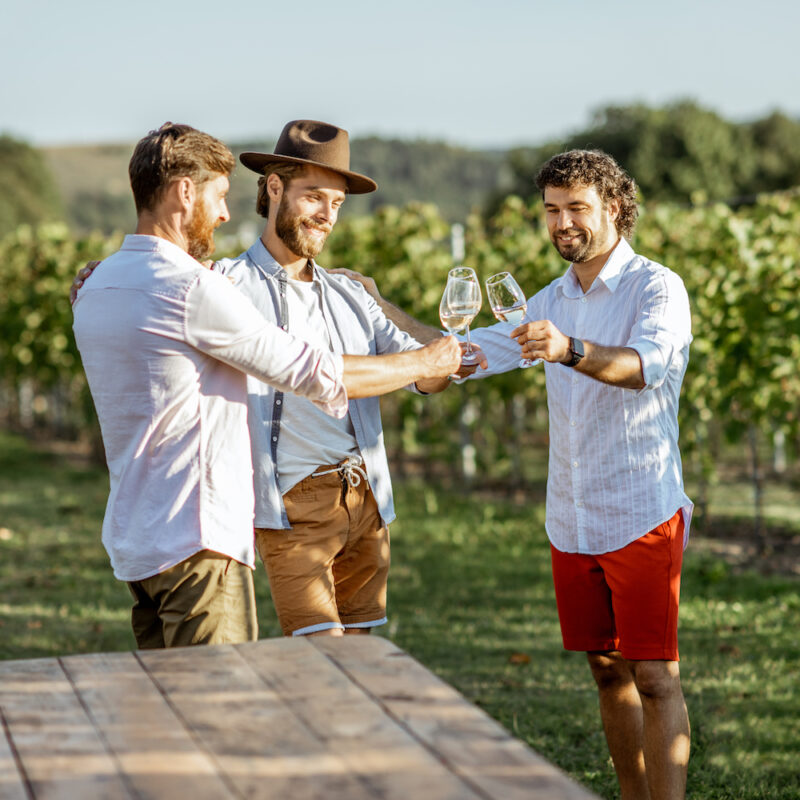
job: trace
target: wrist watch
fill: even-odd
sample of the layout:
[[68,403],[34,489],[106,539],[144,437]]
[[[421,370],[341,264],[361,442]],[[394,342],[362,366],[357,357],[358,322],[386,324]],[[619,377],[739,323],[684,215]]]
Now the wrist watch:
[[584,356],[584,347],[583,343],[579,338],[569,337],[569,352],[570,356],[569,360],[563,363],[569,367],[574,367],[581,361]]

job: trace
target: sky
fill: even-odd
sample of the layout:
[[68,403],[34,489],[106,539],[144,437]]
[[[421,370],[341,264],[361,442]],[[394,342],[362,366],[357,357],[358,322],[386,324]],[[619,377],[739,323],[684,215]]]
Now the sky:
[[735,122],[756,119],[776,109],[800,119],[800,4],[797,0],[630,2],[540,2],[536,0],[407,0],[403,2],[292,0],[159,0],[70,0],[4,0],[0,37],[0,131],[38,145],[132,142],[167,120],[190,124],[232,143],[276,138],[284,123],[295,118],[321,119],[348,129],[351,135],[433,139],[478,149],[540,143],[585,127],[599,108],[640,102],[657,106],[689,98]]

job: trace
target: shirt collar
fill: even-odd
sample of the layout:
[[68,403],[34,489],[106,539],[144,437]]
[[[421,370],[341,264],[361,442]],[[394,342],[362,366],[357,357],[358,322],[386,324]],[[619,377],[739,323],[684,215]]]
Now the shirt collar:
[[[602,282],[610,292],[614,292],[622,277],[629,263],[634,259],[636,255],[628,242],[621,236],[619,241],[611,253],[589,290],[593,290],[598,281]],[[572,263],[561,279],[560,284],[562,291],[566,297],[573,298],[583,296],[584,292],[581,288]]]
[[[260,236],[248,250],[246,255],[261,272],[274,277],[279,275],[283,272],[283,268],[274,258],[265,246]],[[323,273],[318,267],[313,259],[309,259],[312,270],[313,280],[317,282]]]
[[189,265],[197,267],[203,266],[185,250],[173,242],[160,236],[141,234],[126,234],[120,249],[132,251],[160,253],[170,260],[179,264],[184,261]]

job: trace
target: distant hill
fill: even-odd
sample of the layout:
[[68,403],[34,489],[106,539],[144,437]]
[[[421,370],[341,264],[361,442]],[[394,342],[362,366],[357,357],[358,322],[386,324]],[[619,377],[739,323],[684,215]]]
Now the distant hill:
[[[378,191],[370,195],[352,196],[346,201],[344,215],[365,215],[382,205],[401,205],[411,201],[433,202],[447,220],[462,221],[473,208],[483,208],[488,199],[510,183],[511,175],[505,166],[506,154],[502,151],[478,151],[425,140],[409,141],[371,137],[351,141],[351,168],[373,178],[379,185]],[[61,193],[67,221],[77,232],[131,230],[135,223],[135,212],[128,181],[127,166],[135,143],[41,148]],[[232,176],[229,202],[234,230],[244,229],[248,236],[259,230],[263,221],[254,212],[257,176],[238,164]],[[246,150],[272,152],[276,140],[231,144],[235,156]]]
[[[543,162],[555,153],[572,148],[599,148],[611,154],[635,178],[644,201],[690,203],[720,200],[734,205],[752,201],[758,193],[782,191],[800,185],[800,120],[777,110],[752,122],[732,122],[688,99],[657,107],[642,105],[610,106],[597,110],[588,127],[558,140],[497,151],[473,150],[436,141],[365,138],[352,140],[352,168],[375,179],[380,187],[374,194],[349,197],[342,215],[365,215],[382,205],[402,205],[411,201],[433,202],[449,222],[463,221],[473,208],[491,214],[507,194],[514,193],[527,200],[537,197],[534,178]],[[136,220],[127,178],[127,165],[134,143],[73,147],[46,148],[42,150],[60,192],[66,219],[77,232],[130,230]],[[234,224],[226,226],[225,232],[249,240],[263,224],[254,212],[257,176],[240,166],[233,172],[230,205]],[[237,143],[232,148],[236,155],[246,150],[273,152],[275,139]],[[20,198],[18,178],[5,193],[14,205]],[[6,174],[15,174],[16,162],[6,166]]]

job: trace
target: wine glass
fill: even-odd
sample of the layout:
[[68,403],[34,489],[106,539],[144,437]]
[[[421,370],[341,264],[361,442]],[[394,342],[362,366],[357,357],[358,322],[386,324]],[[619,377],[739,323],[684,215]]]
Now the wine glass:
[[[527,304],[526,297],[514,278],[509,272],[502,272],[492,276],[486,280],[487,297],[494,315],[499,321],[511,323],[518,326],[522,321],[527,311]],[[533,360],[525,358],[520,360],[519,365],[522,369],[538,364],[541,359]]]
[[439,311],[441,323],[445,329],[452,333],[465,329],[467,342],[467,346],[462,359],[462,364],[471,365],[478,363],[479,357],[476,351],[472,348],[469,335],[469,325],[479,311],[481,304],[481,296],[480,285],[475,271],[471,268],[458,266],[449,271],[447,282],[442,298]]

